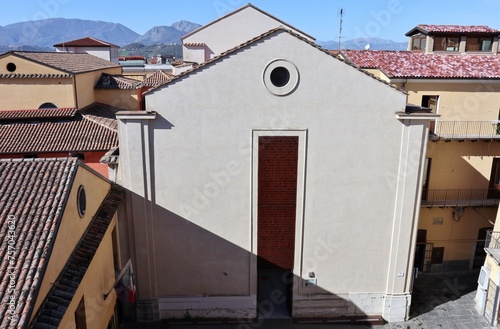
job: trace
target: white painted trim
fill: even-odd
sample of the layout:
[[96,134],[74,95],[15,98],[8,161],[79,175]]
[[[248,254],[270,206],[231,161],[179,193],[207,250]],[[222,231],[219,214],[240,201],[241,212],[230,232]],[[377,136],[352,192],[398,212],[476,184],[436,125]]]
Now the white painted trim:
[[116,118],[119,120],[152,120],[156,119],[156,112],[133,111],[132,111],[123,111],[116,113]]
[[158,307],[161,318],[183,318],[188,314],[193,317],[212,318],[255,318],[257,315],[257,298],[255,294],[250,296],[222,296],[208,297],[204,296],[194,297],[166,297],[158,299]]

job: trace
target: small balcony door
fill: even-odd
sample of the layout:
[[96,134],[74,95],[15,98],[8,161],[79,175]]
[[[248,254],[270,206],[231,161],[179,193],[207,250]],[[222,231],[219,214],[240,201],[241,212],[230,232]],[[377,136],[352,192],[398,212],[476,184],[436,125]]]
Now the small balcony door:
[[500,198],[500,158],[493,158],[491,174],[490,178],[488,195],[488,199],[495,199]]

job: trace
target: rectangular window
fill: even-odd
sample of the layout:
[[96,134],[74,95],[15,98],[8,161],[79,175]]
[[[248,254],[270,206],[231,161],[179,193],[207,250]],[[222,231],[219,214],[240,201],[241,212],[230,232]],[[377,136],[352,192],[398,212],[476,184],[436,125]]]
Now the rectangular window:
[[76,310],[74,315],[75,321],[75,325],[76,329],[87,329],[85,303],[84,297],[83,296]]
[[466,44],[466,51],[469,52],[490,52],[492,51],[492,47],[493,39],[488,37],[467,37]]
[[444,247],[434,247],[432,250],[431,264],[441,264],[443,263],[444,255]]
[[439,96],[437,95],[423,95],[422,98],[421,106],[424,107],[429,108],[433,111],[431,112],[435,114],[438,112],[438,104]]
[[419,36],[414,36],[412,39],[412,50],[419,51],[424,51],[426,47],[426,36],[421,36],[421,35]]
[[457,51],[459,50],[460,38],[458,37],[435,37],[434,40],[434,51]]
[[492,168],[490,176],[488,195],[489,200],[490,199],[495,199],[500,198],[500,158],[493,158],[492,163]]
[[427,200],[428,196],[429,183],[430,171],[431,162],[431,158],[426,158],[424,164],[423,180],[422,196],[422,200]]

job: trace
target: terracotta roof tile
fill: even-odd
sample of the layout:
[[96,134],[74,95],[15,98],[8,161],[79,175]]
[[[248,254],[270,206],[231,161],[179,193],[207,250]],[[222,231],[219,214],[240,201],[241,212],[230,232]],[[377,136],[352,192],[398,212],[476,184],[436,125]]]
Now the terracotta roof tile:
[[141,82],[133,79],[118,75],[112,75],[103,73],[98,81],[94,87],[94,89],[101,90],[131,90],[140,88]]
[[147,78],[142,81],[141,86],[146,87],[154,87],[161,84],[166,82],[172,79],[174,75],[170,73],[159,70]]
[[456,25],[438,25],[424,24],[420,24],[405,34],[408,36],[418,33],[429,34],[441,34],[445,33],[458,34],[493,34],[500,35],[500,30],[494,29],[487,26],[478,26]]
[[[0,120],[0,153],[6,154],[25,153],[64,152],[73,152],[106,151],[118,145],[118,136],[115,123],[109,118],[103,118],[99,123],[98,117],[101,116],[95,114],[89,115],[77,113],[71,118],[60,117],[58,118],[25,118],[19,121],[5,120]],[[46,110],[36,110],[39,111],[48,111]]]
[[66,312],[80,283],[84,277],[118,207],[124,196],[124,189],[114,183],[107,195],[92,219],[81,240],[79,241],[58,277],[55,281],[39,309],[32,322],[32,328],[47,328],[47,326],[53,326],[57,328]]
[[[70,191],[71,185],[76,172],[77,161],[74,157],[66,159],[42,159],[0,160],[0,242],[0,257],[1,261],[0,270],[0,328],[26,328],[31,314],[55,238],[65,205],[65,201]],[[12,297],[15,302],[14,316],[10,318],[9,307],[8,303]]]
[[83,38],[69,41],[53,45],[55,47],[119,47],[119,46],[91,37],[85,37],[87,38]]
[[4,54],[3,56],[10,54],[46,65],[69,73],[74,74],[89,72],[101,69],[120,67],[120,65],[88,54],[57,52],[32,52],[12,51]]
[[48,78],[57,79],[67,79],[73,77],[73,74],[0,74],[0,78],[5,79],[27,79],[25,78],[34,79],[44,79]]
[[67,118],[74,117],[78,110],[74,108],[58,108],[56,109],[30,110],[8,110],[0,111],[0,121],[7,120],[33,119],[48,118]]
[[347,59],[360,68],[365,69],[377,68],[384,72],[389,78],[442,78],[483,79],[500,79],[500,56],[482,55],[427,54],[422,52],[396,51],[372,51],[368,50],[356,51],[343,51],[342,53]]
[[184,43],[183,45],[187,47],[205,47],[206,45],[206,43],[199,42],[196,42],[192,43]]
[[84,116],[88,119],[93,121],[103,126],[118,131],[118,124],[116,118],[116,113],[124,109],[117,108],[107,105],[98,103],[94,103],[80,110],[79,113]]

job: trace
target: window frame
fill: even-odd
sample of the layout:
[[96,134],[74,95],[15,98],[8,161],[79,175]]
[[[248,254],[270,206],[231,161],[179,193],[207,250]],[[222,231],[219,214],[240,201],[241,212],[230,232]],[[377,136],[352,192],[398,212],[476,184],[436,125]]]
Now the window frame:
[[[433,51],[454,52],[459,52],[460,46],[461,37],[459,36],[435,36],[434,38],[434,42]],[[452,43],[451,39],[456,39],[456,46],[453,46]],[[439,49],[437,49],[436,45],[440,45],[443,47]],[[436,42],[439,40],[444,40],[444,42]]]

